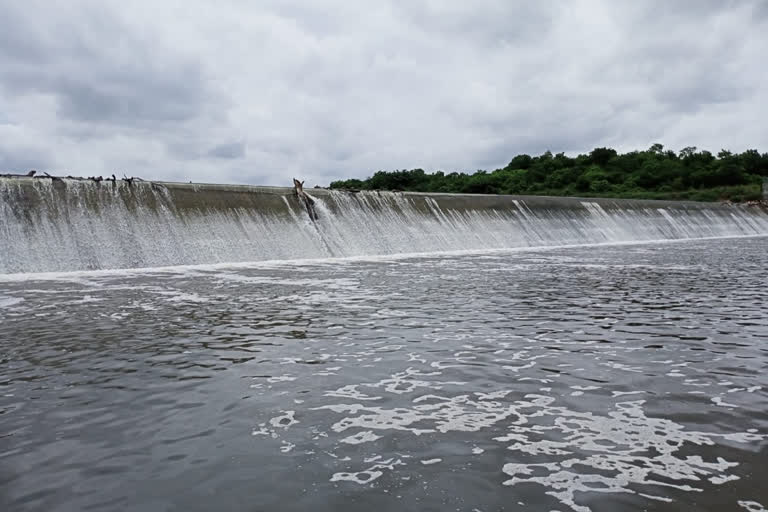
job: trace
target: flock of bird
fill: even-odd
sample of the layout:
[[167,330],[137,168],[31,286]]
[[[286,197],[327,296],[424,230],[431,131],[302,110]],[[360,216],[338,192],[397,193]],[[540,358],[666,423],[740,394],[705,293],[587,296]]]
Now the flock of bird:
[[134,181],[146,181],[138,177],[128,177],[124,175],[124,177],[119,179],[113,174],[109,177],[105,178],[101,176],[90,176],[86,178],[73,176],[69,175],[64,177],[50,175],[49,173],[38,174],[36,170],[32,170],[25,174],[0,174],[0,178],[16,178],[21,177],[49,179],[54,181],[59,180],[66,179],[82,181],[92,181],[98,183],[103,181],[108,182],[125,181],[128,185],[132,185]]

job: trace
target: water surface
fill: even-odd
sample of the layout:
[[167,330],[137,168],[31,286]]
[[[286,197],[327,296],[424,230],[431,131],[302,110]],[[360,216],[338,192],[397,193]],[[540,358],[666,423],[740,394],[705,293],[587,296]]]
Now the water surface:
[[311,261],[305,262],[0,278],[0,511],[142,510],[481,510],[604,511],[627,510],[762,510],[768,503],[765,475],[768,452],[768,334],[765,237],[622,246],[601,246],[388,259]]

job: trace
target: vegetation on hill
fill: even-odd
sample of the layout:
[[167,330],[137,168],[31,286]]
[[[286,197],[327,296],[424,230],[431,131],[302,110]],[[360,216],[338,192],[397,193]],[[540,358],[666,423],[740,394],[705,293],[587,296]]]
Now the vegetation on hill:
[[365,180],[353,179],[332,182],[329,187],[337,189],[390,190],[432,192],[574,196],[713,201],[723,200],[743,201],[760,199],[762,178],[768,176],[768,154],[750,149],[738,155],[722,149],[717,155],[690,146],[677,153],[666,149],[660,144],[655,144],[647,150],[620,154],[609,148],[597,148],[586,154],[570,157],[561,152],[555,155],[548,151],[538,157],[522,154],[514,157],[507,166],[490,172],[479,170],[472,174],[440,171],[428,174],[423,169],[380,171]]

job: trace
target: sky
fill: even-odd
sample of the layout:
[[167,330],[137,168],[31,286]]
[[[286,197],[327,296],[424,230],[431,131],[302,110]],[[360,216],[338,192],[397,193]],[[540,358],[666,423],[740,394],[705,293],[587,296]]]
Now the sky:
[[138,176],[146,179],[290,186],[294,175],[311,186],[351,177],[365,178],[376,171],[410,168],[466,172],[503,167],[518,153],[584,153],[603,145],[622,151],[645,149],[658,141],[674,151],[692,145],[715,152],[721,149],[768,151],[768,0],[561,0],[386,0],[353,2],[345,0],[180,0],[67,0],[0,0],[0,171],[47,170],[53,174]]

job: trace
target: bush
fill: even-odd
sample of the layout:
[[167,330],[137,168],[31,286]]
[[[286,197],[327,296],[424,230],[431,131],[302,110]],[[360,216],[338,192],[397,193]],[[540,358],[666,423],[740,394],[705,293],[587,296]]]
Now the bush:
[[660,144],[655,144],[645,151],[636,151],[620,154],[609,148],[597,148],[587,155],[569,157],[560,152],[554,156],[548,151],[536,157],[525,154],[515,156],[506,167],[489,172],[481,170],[471,174],[453,172],[446,174],[441,171],[431,174],[421,169],[386,171],[378,171],[366,180],[353,179],[334,181],[329,185],[333,190],[343,188],[491,194],[538,194],[576,196],[585,194],[626,198],[666,199],[704,201],[743,201],[761,199],[762,176],[768,175],[768,154],[750,150],[737,155],[723,149],[714,156],[710,151],[697,151],[695,147],[684,148],[679,155],[666,149]]

